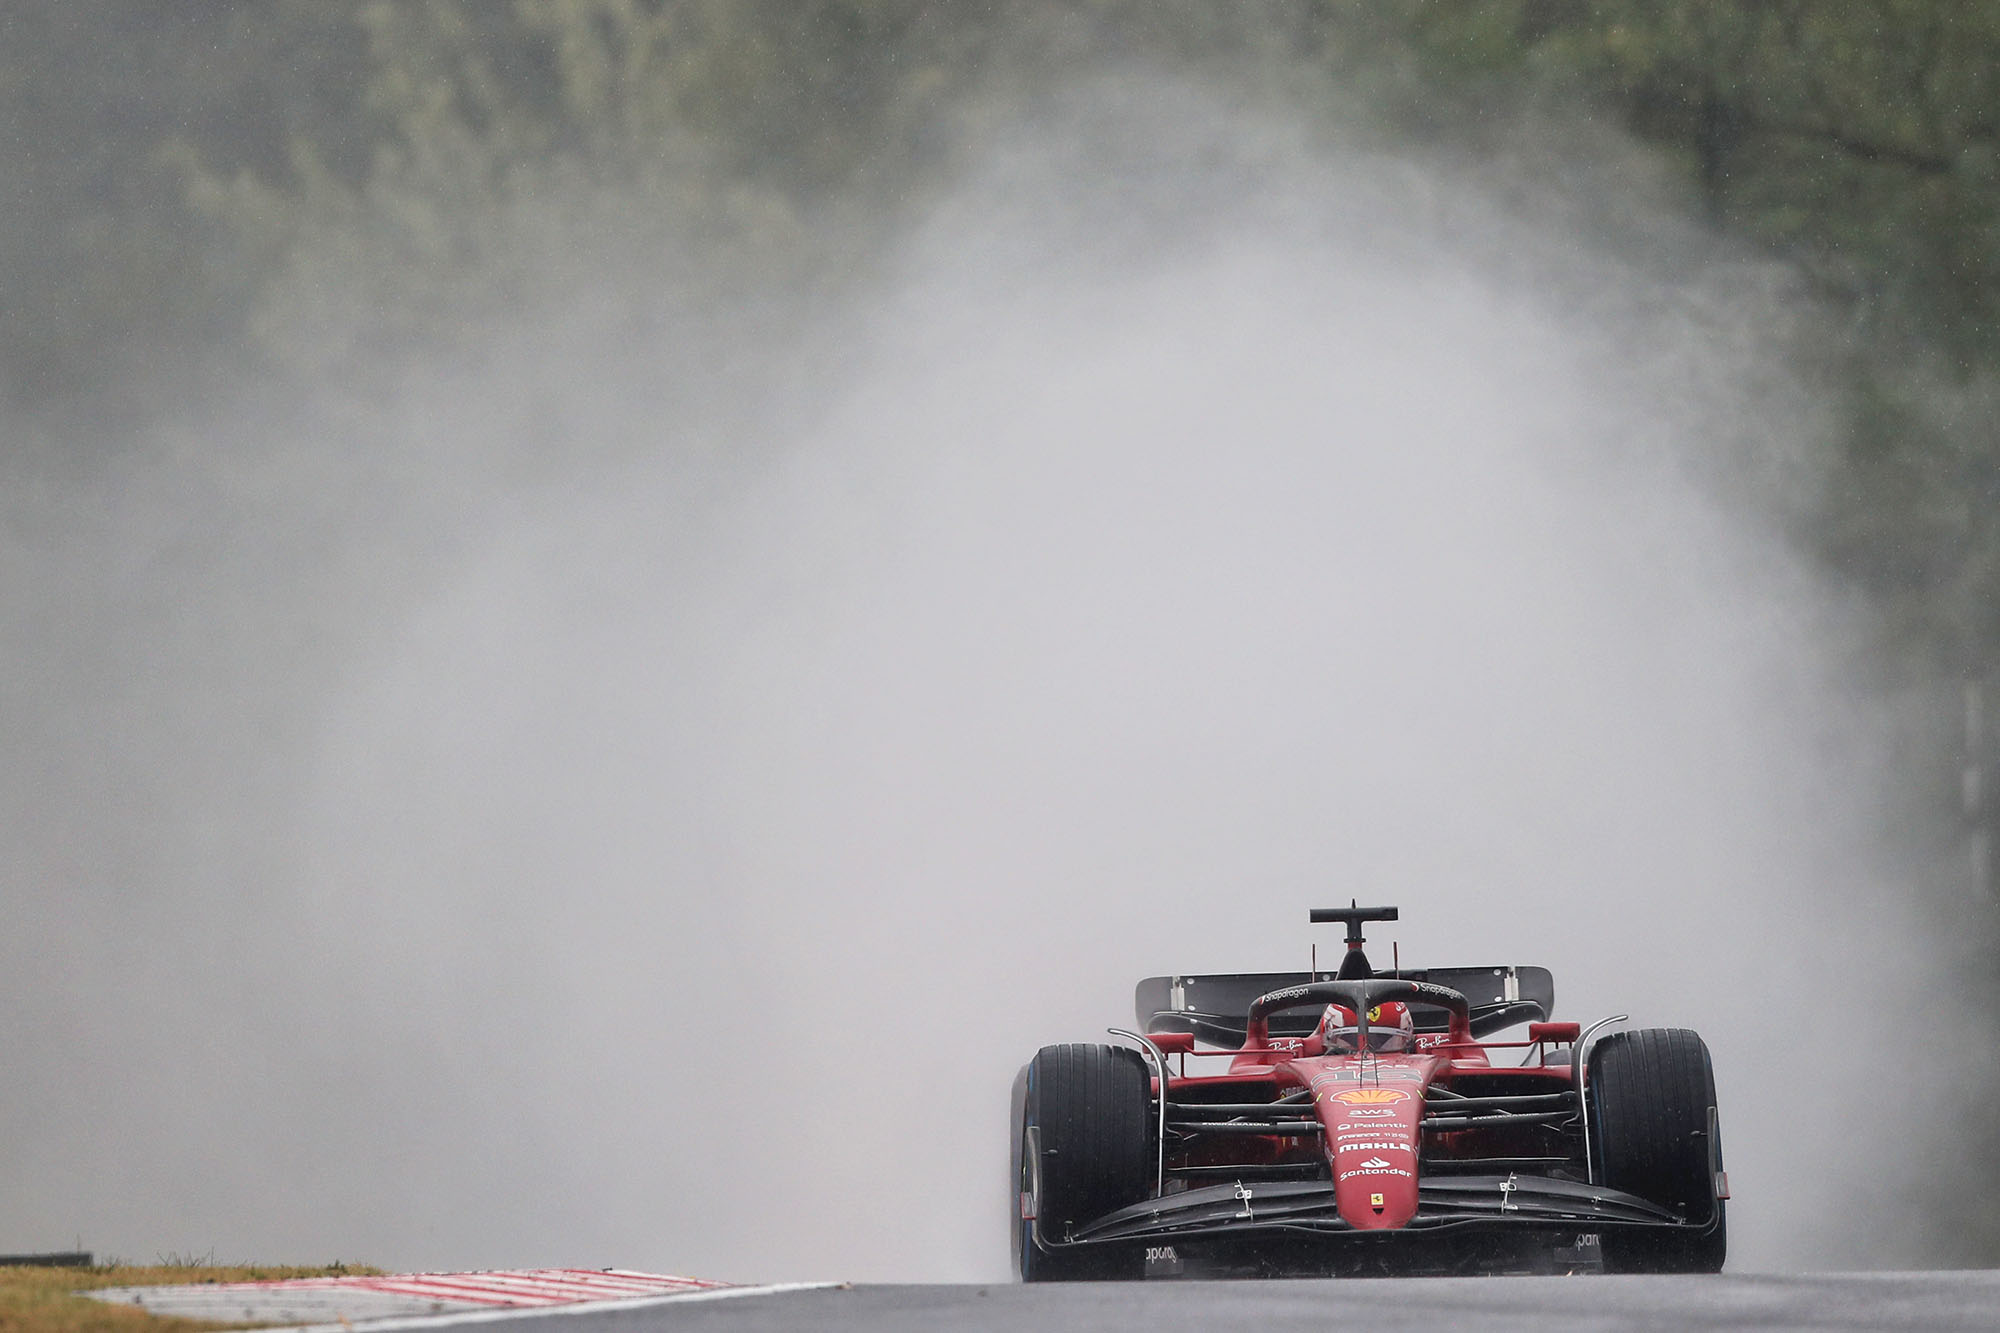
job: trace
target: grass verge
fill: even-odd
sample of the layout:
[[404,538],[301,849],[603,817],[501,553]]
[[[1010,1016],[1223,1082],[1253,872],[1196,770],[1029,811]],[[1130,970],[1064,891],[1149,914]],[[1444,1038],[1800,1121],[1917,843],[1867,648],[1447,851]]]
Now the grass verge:
[[91,1288],[257,1281],[379,1273],[377,1268],[339,1264],[321,1267],[166,1264],[153,1266],[110,1265],[99,1267],[0,1267],[0,1333],[185,1333],[245,1326],[156,1316],[136,1307],[110,1304],[74,1294]]

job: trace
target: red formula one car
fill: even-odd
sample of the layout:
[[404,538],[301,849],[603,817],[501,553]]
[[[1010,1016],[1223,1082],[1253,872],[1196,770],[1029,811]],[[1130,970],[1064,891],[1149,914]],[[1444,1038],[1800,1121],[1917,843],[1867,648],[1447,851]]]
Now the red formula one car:
[[[1710,1055],[1697,1033],[1679,1028],[1598,1032],[1623,1016],[1590,1025],[1550,1021],[1554,985],[1548,970],[1526,966],[1374,971],[1364,952],[1363,924],[1398,919],[1396,907],[1313,910],[1311,921],[1345,923],[1347,952],[1336,972],[1154,977],[1137,986],[1138,1031],[1111,1030],[1132,1044],[1046,1046],[1015,1079],[1016,1260],[1023,1280],[1417,1272],[1717,1272],[1725,1260],[1725,1180]],[[1215,1071],[1189,1073],[1189,1056],[1223,1062]],[[1525,1040],[1481,1040],[1525,1022]]]

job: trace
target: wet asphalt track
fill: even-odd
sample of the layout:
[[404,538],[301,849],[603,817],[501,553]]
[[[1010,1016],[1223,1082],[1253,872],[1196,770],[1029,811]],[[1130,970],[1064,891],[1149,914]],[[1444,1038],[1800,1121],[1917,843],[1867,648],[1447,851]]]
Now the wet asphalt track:
[[1854,1330],[2000,1330],[2000,1271],[1803,1276],[1426,1278],[1313,1281],[1172,1282],[1025,1286],[882,1285],[789,1293],[715,1302],[482,1324],[478,1333],[732,1333],[743,1330],[823,1330],[858,1333],[880,1330],[1110,1330],[1157,1333],[1185,1330],[1366,1330],[1370,1333],[1449,1329],[1480,1333],[1663,1329]]

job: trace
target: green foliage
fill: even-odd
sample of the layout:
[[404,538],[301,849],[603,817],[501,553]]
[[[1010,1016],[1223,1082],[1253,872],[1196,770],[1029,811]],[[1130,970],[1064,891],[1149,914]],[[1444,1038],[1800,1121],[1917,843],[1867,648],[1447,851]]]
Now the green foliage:
[[1994,168],[2000,133],[2000,12],[1989,7],[1900,0],[1769,0],[1754,4],[1708,0],[1667,4],[1619,3],[1521,5],[1519,59],[1563,73],[1685,162],[1717,222],[1807,264],[1826,290],[1859,308],[1882,338],[1941,345],[1957,356],[1989,363],[2000,356],[2000,175]]
[[1915,671],[1983,672],[2000,652],[2000,535],[1990,522],[2000,444],[1992,423],[2000,361],[2000,9],[1923,0],[1391,0],[1394,19],[1461,117],[1468,91],[1595,109],[1664,151],[1685,183],[1691,203],[1718,229],[1792,261],[1847,334],[1848,430],[1806,535],[1840,571],[1871,592]]
[[1366,108],[1380,134],[1494,148],[1535,114],[1609,117],[1654,146],[1712,226],[1793,261],[1848,332],[1853,423],[1813,535],[1837,567],[1888,601],[1930,650],[1954,660],[2000,652],[1995,534],[1963,509],[2000,453],[1984,412],[2000,364],[2000,9],[1918,0],[1095,0],[944,5],[912,0],[240,0],[135,7],[118,0],[30,0],[0,16],[0,162],[16,201],[0,246],[0,386],[18,402],[98,394],[179,356],[252,351],[310,374],[378,347],[466,326],[577,276],[545,259],[566,249],[674,271],[693,285],[851,268],[921,199],[988,100],[1032,101],[1077,75],[1135,60],[1282,100],[1307,119]]

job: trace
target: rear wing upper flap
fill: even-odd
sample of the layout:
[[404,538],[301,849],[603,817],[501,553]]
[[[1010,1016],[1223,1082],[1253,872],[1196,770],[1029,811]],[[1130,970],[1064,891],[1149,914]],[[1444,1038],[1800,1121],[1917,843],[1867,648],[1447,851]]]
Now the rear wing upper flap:
[[[1143,1031],[1191,1031],[1198,1039],[1225,1046],[1242,1043],[1249,1004],[1259,995],[1285,987],[1335,978],[1333,971],[1317,973],[1277,972],[1149,977],[1139,982],[1134,993],[1137,1018]],[[1554,1015],[1553,974],[1546,968],[1521,966],[1414,969],[1376,972],[1378,978],[1404,978],[1450,987],[1466,995],[1477,1022],[1482,1010],[1499,1017],[1504,1006],[1526,1002],[1539,1005],[1543,1019]],[[1313,1031],[1320,1013],[1308,1008],[1276,1013],[1270,1016],[1270,1033],[1275,1036],[1301,1036]],[[1447,1017],[1444,1009],[1421,1004],[1412,1006],[1416,1026],[1423,1031],[1444,1031]],[[1514,1022],[1536,1017],[1523,1007]]]

